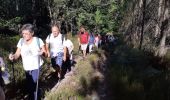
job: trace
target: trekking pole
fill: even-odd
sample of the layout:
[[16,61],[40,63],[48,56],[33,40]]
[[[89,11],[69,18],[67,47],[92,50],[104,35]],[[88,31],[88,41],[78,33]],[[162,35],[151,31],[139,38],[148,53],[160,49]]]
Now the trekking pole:
[[14,71],[15,73],[14,68],[14,62],[12,61],[11,63],[12,67],[13,77],[14,87],[15,85],[15,76]]
[[37,100],[38,94],[38,85],[39,81],[37,80],[39,80],[39,76],[40,64],[40,57],[38,57],[38,71],[37,78],[36,87],[36,91],[35,100]]
[[36,91],[35,100],[37,100],[38,94],[38,86],[39,80],[38,82],[39,78],[39,67],[38,69],[37,80],[36,87]]
[[[13,84],[15,88],[15,75],[14,71],[15,73],[14,64],[14,60],[11,61],[12,72],[13,76],[13,81],[12,79],[13,83]],[[13,54],[13,52],[10,53]]]

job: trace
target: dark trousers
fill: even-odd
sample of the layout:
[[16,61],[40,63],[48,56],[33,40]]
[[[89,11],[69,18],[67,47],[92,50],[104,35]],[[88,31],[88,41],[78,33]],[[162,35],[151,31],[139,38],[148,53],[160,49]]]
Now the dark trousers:
[[37,96],[37,100],[41,99],[40,98],[39,93],[37,94],[39,95],[36,94],[36,90],[37,82],[39,76],[38,69],[36,69],[34,70],[24,72],[26,73],[26,79],[27,89],[29,93],[29,100],[35,100],[35,96],[36,96],[37,95]]

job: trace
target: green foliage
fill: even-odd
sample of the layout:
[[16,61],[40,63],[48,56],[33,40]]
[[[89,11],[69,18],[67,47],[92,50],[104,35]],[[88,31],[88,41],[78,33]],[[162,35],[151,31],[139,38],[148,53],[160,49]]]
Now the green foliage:
[[9,20],[6,20],[0,19],[0,26],[3,27],[16,28],[19,23],[21,22],[22,18],[20,17],[16,17]]

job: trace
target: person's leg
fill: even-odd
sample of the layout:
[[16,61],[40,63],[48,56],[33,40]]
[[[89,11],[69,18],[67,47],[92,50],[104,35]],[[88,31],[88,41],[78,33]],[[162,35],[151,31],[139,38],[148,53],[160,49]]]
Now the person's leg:
[[39,86],[37,85],[40,85],[36,82],[38,82],[39,74],[39,69],[36,69],[31,71],[31,75],[33,80],[34,88],[34,99],[36,99],[35,97],[37,96],[37,100],[40,100],[40,92],[39,94],[40,90],[39,92]]
[[69,73],[71,70],[71,61],[69,57],[67,60],[67,65],[66,63],[68,70]]
[[41,99],[40,98],[40,94],[39,96],[38,89],[36,92],[37,81],[39,76],[38,69],[30,71],[26,71],[27,86],[29,92],[30,98],[28,99],[33,100],[35,100],[36,94],[37,96],[37,100]]
[[86,58],[86,54],[87,44],[81,44],[81,48],[83,52],[83,58]]
[[92,51],[92,44],[89,44],[89,53],[93,52]]
[[62,71],[63,59],[64,54],[65,53],[61,52],[57,54],[59,55],[56,57],[56,63],[59,67],[59,72],[58,70],[59,74],[58,76],[61,80],[63,78]]
[[27,71],[25,72],[26,76],[26,88],[29,94],[29,100],[34,100],[34,88],[35,88],[33,80],[31,75],[31,71]]

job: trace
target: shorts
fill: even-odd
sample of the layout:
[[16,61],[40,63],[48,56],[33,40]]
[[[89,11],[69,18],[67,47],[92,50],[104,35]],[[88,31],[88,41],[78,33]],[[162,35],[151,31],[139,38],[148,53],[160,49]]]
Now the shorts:
[[64,53],[63,52],[59,52],[56,57],[51,58],[51,63],[53,68],[60,67],[61,68],[63,63],[63,59]]
[[81,44],[81,50],[83,50],[83,51],[87,49],[87,45],[89,44]]

